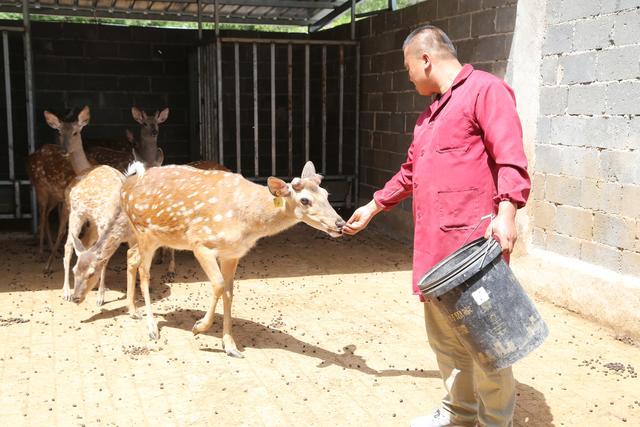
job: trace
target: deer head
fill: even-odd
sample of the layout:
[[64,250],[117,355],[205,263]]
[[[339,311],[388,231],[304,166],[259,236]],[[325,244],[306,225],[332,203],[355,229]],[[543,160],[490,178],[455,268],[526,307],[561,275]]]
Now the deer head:
[[132,107],[131,111],[133,119],[141,125],[140,136],[140,140],[136,142],[135,147],[140,157],[145,158],[148,164],[156,158],[157,144],[157,140],[159,132],[159,125],[167,120],[169,113],[169,108],[166,108],[159,112],[157,111],[152,115],[147,115],[144,111],[139,109],[136,107]]
[[145,168],[148,168],[156,166],[161,166],[164,160],[164,154],[161,148],[157,147],[155,153],[152,153],[150,149],[145,150],[143,151],[144,155],[137,150],[140,145],[135,139],[134,135],[131,131],[127,129],[126,132],[126,136],[128,141],[132,146],[132,153],[134,161],[138,161],[142,162],[145,166]]
[[104,259],[100,258],[96,250],[97,244],[87,250],[81,241],[76,235],[72,235],[74,249],[77,256],[77,261],[73,269],[74,277],[74,292],[72,298],[73,302],[79,304],[83,302],[90,291],[95,288],[99,281],[101,272],[108,259]]
[[294,178],[290,184],[278,178],[269,177],[267,184],[272,195],[276,197],[276,204],[282,203],[284,209],[288,210],[297,220],[303,222],[312,227],[325,232],[334,238],[342,235],[342,229],[346,222],[337,214],[328,201],[328,192],[320,186],[323,177],[316,173],[313,163],[309,161],[305,165],[300,178]]
[[72,122],[63,122],[54,114],[47,111],[44,112],[45,120],[49,126],[58,131],[60,143],[66,155],[68,155],[72,152],[82,150],[81,130],[89,123],[90,117],[90,110],[88,106],[85,106],[79,113],[76,120]]

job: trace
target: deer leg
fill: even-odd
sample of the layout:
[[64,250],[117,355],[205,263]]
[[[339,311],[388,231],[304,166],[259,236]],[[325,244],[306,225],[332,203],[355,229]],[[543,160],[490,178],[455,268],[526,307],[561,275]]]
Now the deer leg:
[[223,304],[224,306],[223,329],[223,346],[226,352],[229,356],[242,358],[243,356],[237,349],[237,347],[232,335],[232,322],[231,311],[233,296],[233,281],[238,263],[239,259],[232,259],[228,260],[220,260],[220,267],[224,280]]
[[135,300],[136,273],[140,265],[140,257],[137,245],[132,245],[127,252],[127,301],[129,316],[135,319],[139,319],[139,315],[136,313]]
[[45,216],[44,226],[46,234],[48,245],[51,252],[53,252],[53,244],[54,242],[52,237],[51,226],[49,221],[49,217],[51,212],[56,206],[49,206],[46,211]]
[[108,260],[103,266],[101,272],[99,287],[97,295],[96,304],[98,307],[103,305],[104,303],[106,286],[105,285],[105,279],[108,262]]
[[159,337],[159,331],[152,312],[149,292],[150,268],[153,258],[154,250],[148,250],[151,248],[144,248],[139,244],[140,260],[139,272],[140,276],[140,284],[145,303],[147,323],[149,337],[153,340],[157,340]]
[[171,248],[163,248],[163,252],[165,250],[168,252],[170,259],[168,267],[167,272],[172,275],[175,275],[175,250]]
[[218,300],[222,296],[224,289],[224,280],[216,259],[217,252],[204,247],[198,247],[193,251],[194,255],[205,272],[211,284],[213,293],[210,305],[204,317],[196,322],[191,330],[196,335],[205,332],[210,329],[214,320],[215,310]]
[[74,248],[73,247],[73,235],[79,233],[82,226],[82,221],[78,218],[75,217],[70,220],[68,236],[64,248],[64,256],[63,260],[64,270],[63,295],[63,299],[71,302],[71,294],[69,273],[70,269],[71,260]]
[[[47,263],[45,267],[45,273],[51,272],[51,267],[53,260],[57,254],[58,248],[61,242],[66,230],[69,219],[69,211],[65,203],[61,210],[58,232],[55,243]],[[79,224],[76,232],[75,230],[76,235],[79,234],[83,224]],[[70,236],[68,235],[68,241]]]
[[39,244],[38,255],[43,255],[43,251],[45,230],[45,226],[48,222],[47,209],[47,202],[43,196],[37,198],[38,202],[38,212],[39,216],[38,220]]

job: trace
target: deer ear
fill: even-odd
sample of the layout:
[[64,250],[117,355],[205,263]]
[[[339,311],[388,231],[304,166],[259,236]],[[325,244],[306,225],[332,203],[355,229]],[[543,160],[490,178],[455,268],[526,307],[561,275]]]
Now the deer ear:
[[305,164],[301,176],[302,179],[309,179],[313,178],[316,174],[316,170],[314,165],[313,162],[309,161]]
[[82,127],[86,126],[89,122],[90,118],[90,110],[88,106],[85,106],[80,112],[78,115],[78,124],[81,128]]
[[137,107],[133,106],[131,109],[132,116],[135,121],[141,124],[145,123],[144,122],[143,112],[139,109]]
[[86,249],[83,244],[81,240],[74,234],[72,232],[73,241],[73,245],[77,256],[81,253],[86,251]]
[[127,140],[131,145],[135,145],[135,141],[133,133],[128,129],[125,130]]
[[294,178],[291,183],[292,187],[295,191],[300,191],[303,189],[304,185],[303,181],[299,178]]
[[289,187],[286,182],[278,178],[274,177],[269,177],[267,181],[267,185],[272,195],[276,197],[286,197],[290,195]]
[[165,109],[158,113],[156,113],[156,117],[157,121],[158,124],[163,123],[167,120],[169,113],[169,108],[165,108]]
[[45,120],[50,127],[54,129],[59,130],[61,126],[61,122],[58,117],[54,114],[49,112],[50,111],[44,111]]
[[154,166],[161,166],[164,160],[164,154],[162,149],[161,148],[157,148],[156,156],[154,164]]

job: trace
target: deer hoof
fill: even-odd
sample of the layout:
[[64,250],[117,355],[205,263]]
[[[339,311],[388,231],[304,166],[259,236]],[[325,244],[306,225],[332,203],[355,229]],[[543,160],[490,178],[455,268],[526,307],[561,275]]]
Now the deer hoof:
[[101,306],[104,304],[104,297],[100,296],[99,296],[96,301],[96,306],[100,307]]
[[138,320],[142,318],[141,317],[137,312],[133,311],[134,312],[129,312],[129,314],[130,318]]
[[192,333],[195,335],[197,335],[201,333],[206,331],[209,328],[205,327],[203,320],[198,320],[194,325],[192,328]]
[[149,338],[154,341],[157,341],[159,338],[159,332],[157,331],[149,331]]
[[225,349],[226,354],[231,357],[238,358],[244,358],[244,356],[236,349]]
[[66,290],[66,288],[63,292],[63,296],[62,298],[66,301],[70,301],[72,300],[71,295],[72,297],[70,290]]

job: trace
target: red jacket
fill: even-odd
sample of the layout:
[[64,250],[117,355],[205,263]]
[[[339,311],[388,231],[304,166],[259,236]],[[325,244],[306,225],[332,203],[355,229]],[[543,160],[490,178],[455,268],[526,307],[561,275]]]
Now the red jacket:
[[434,265],[460,247],[465,240],[470,241],[483,235],[488,225],[487,220],[470,236],[471,231],[484,215],[497,212],[498,202],[509,199],[519,207],[525,206],[530,190],[530,181],[523,147],[521,126],[517,112],[513,91],[504,81],[488,73],[477,70],[466,64],[455,79],[451,88],[432,103],[418,118],[406,161],[395,176],[390,179],[383,188],[374,194],[375,202],[386,211],[406,198],[413,195],[414,239],[413,266],[413,290],[418,295],[417,281]]

